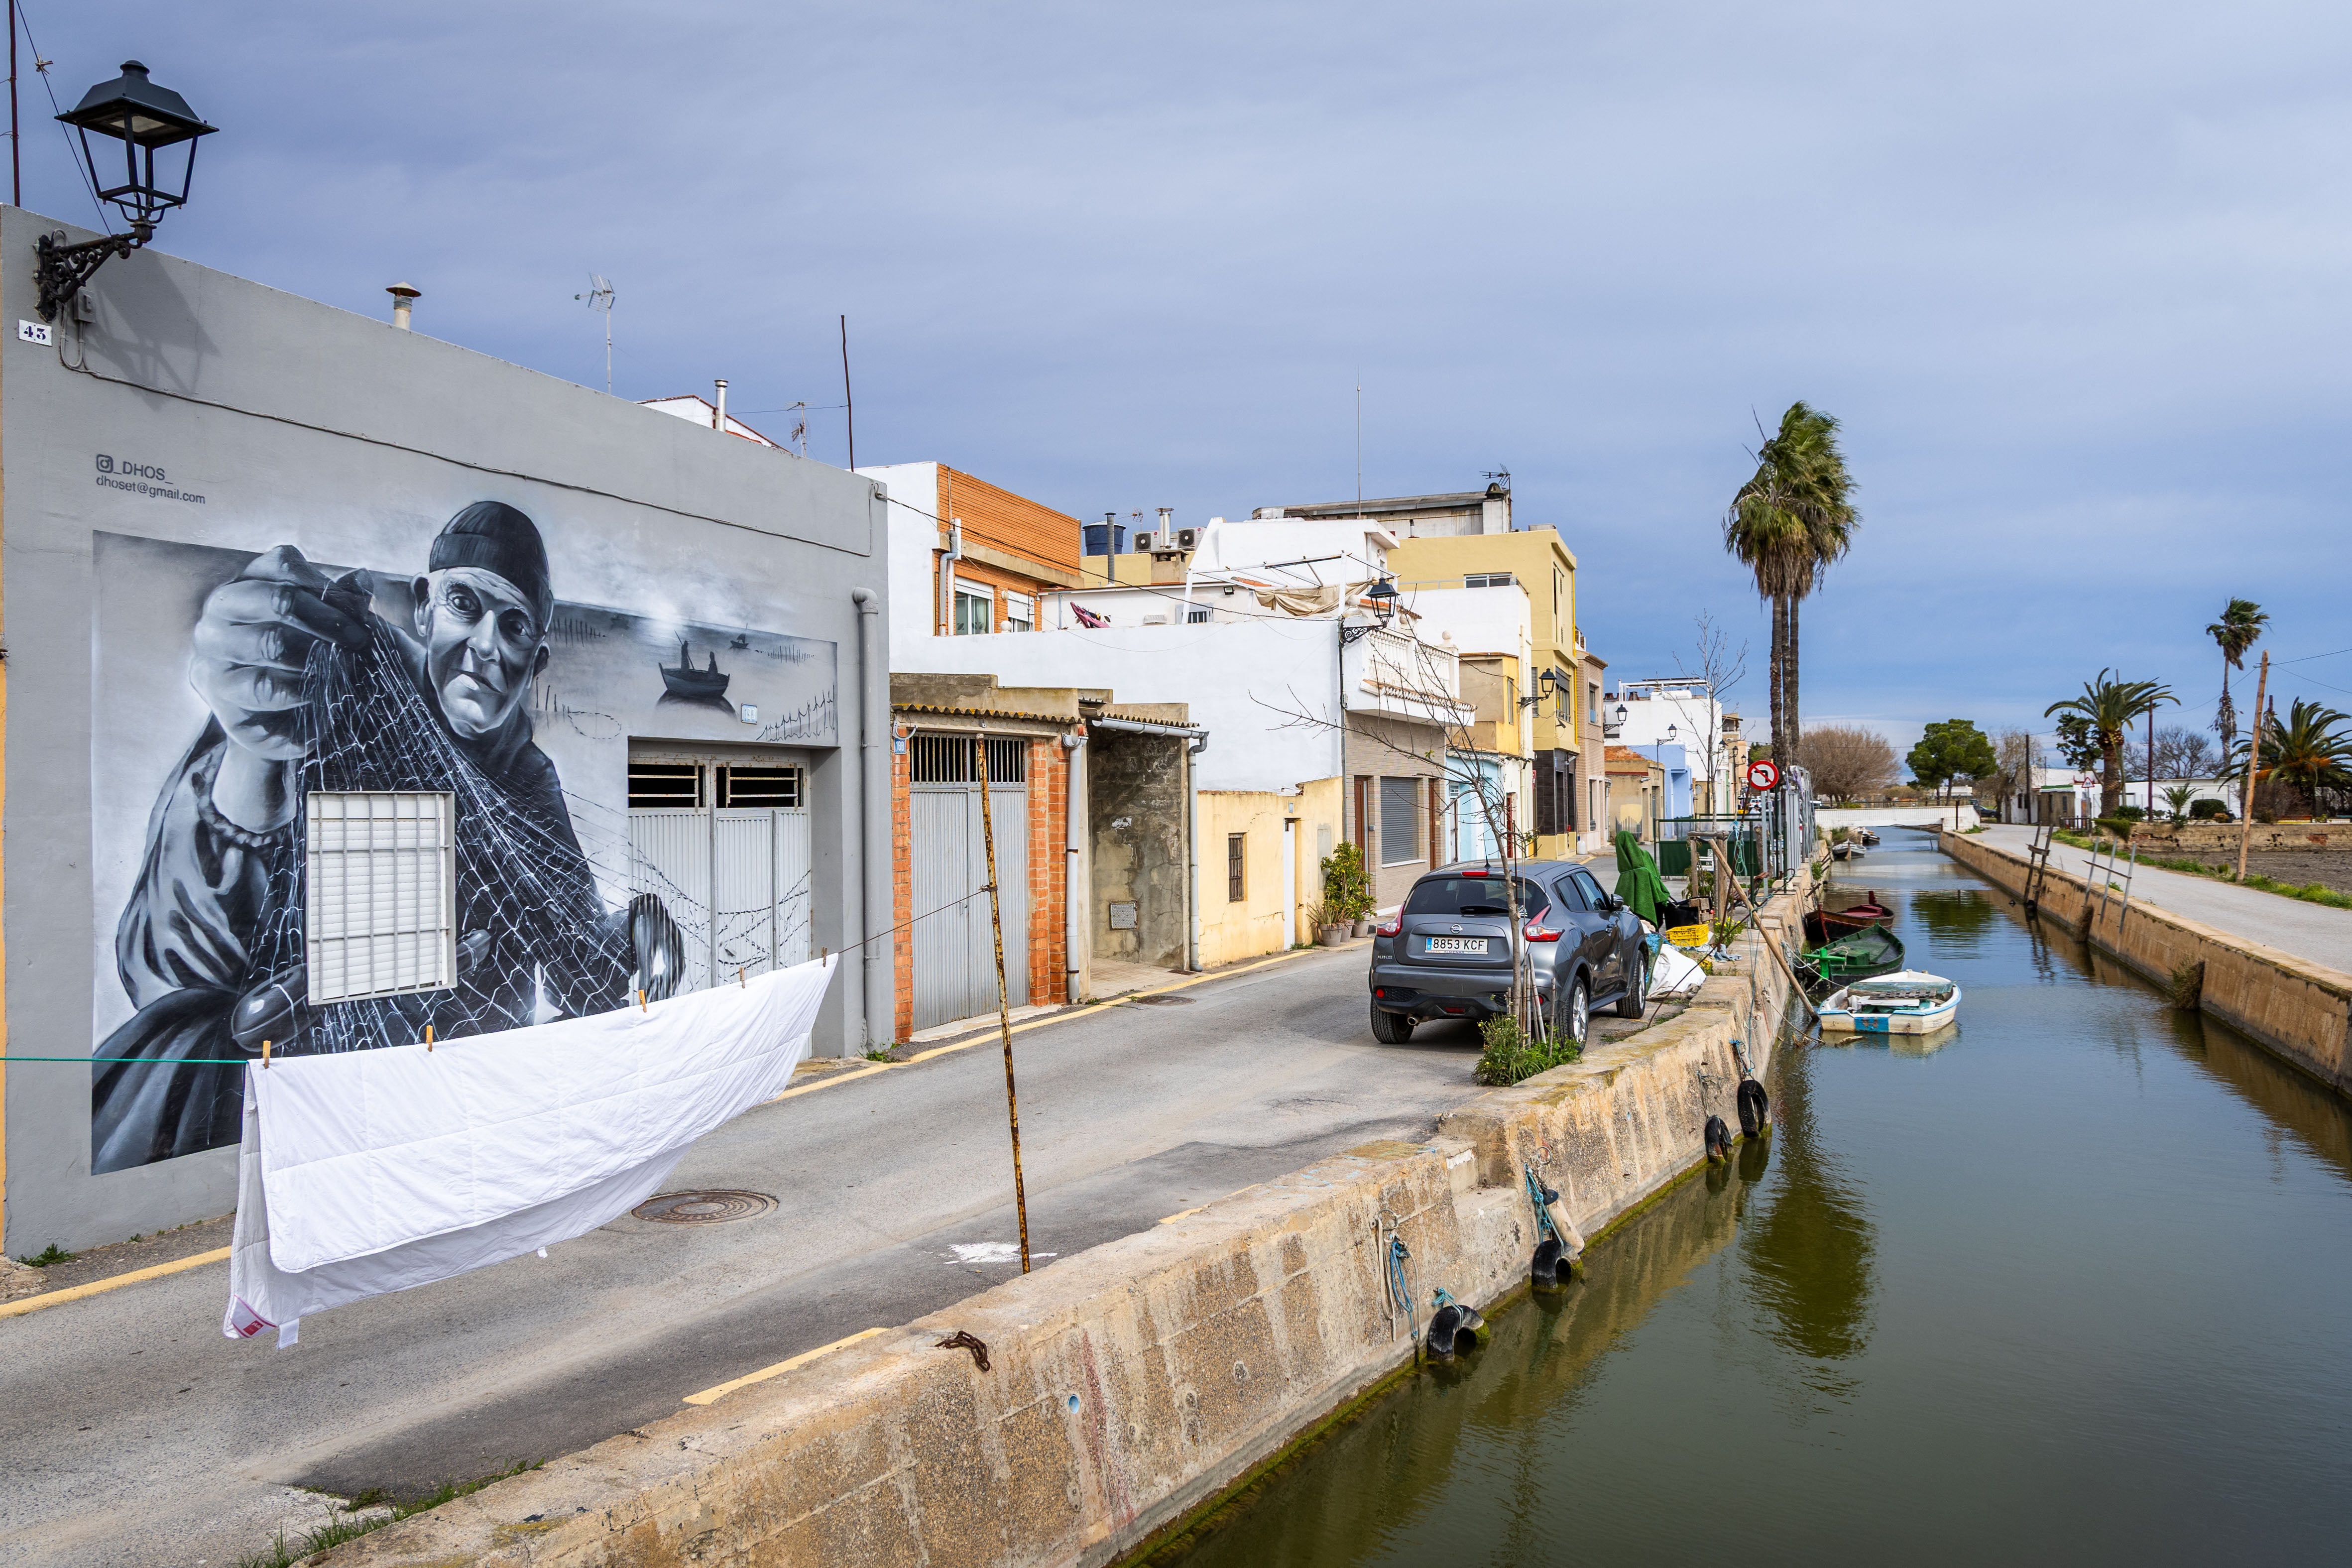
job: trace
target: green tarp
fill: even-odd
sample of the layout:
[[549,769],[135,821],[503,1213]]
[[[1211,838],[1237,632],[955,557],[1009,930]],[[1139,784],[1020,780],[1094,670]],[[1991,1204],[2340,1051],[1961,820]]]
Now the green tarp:
[[1615,836],[1616,857],[1620,873],[1614,891],[1639,915],[1654,926],[1657,922],[1659,906],[1672,900],[1651,857],[1631,830],[1620,829]]

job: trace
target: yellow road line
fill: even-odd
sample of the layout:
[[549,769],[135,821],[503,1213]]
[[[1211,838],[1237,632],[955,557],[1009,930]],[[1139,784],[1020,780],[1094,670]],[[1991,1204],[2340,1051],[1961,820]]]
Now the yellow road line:
[[1161,1218],[1157,1223],[1160,1225],[1171,1224],[1200,1212],[1208,1205],[1204,1205],[1189,1208]]
[[882,1327],[873,1327],[730,1381],[684,1397],[684,1404],[707,1406],[730,1392],[745,1386],[772,1379],[835,1351],[888,1331]]
[[231,1248],[224,1247],[82,1284],[5,1303],[0,1303],[0,1318],[17,1316],[150,1279],[156,1279],[229,1258]]

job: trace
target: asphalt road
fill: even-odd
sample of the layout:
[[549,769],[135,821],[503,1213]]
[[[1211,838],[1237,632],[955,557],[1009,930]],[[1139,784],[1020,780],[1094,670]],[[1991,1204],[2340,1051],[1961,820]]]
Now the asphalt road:
[[[1017,1272],[1017,1261],[972,1261],[974,1247],[1007,1254],[1015,1238],[1000,1056],[993,1042],[799,1096],[750,1111],[690,1151],[671,1188],[748,1189],[780,1200],[773,1213],[731,1223],[689,1226],[625,1218],[551,1252],[305,1320],[297,1349],[221,1337],[226,1265],[215,1264],[0,1322],[0,1564],[223,1564],[326,1518],[335,1497],[377,1488],[399,1496],[574,1450],[678,1409],[683,1396],[870,1327],[894,1325],[944,1307]],[[1475,1035],[1462,1024],[1425,1027],[1408,1047],[1380,1047],[1369,1036],[1361,945],[1201,983],[1160,1004],[1105,1007],[1015,1037],[1033,1253],[1039,1267],[1370,1139],[1426,1137],[1441,1111],[1471,1094]]]

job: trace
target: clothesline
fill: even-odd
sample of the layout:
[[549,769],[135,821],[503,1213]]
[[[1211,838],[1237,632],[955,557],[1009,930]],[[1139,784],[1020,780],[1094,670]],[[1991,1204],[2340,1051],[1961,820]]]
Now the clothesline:
[[[80,1056],[27,1056],[0,1055],[0,1063],[24,1062],[185,1066],[190,1065],[243,1066],[259,1058],[109,1058]],[[992,885],[984,885],[942,905],[870,935],[840,950],[844,953],[891,934],[992,890]]]

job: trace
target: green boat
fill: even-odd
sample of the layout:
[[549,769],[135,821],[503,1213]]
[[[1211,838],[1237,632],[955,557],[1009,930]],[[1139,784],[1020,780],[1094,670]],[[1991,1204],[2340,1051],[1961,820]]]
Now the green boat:
[[1810,986],[1840,987],[1854,981],[1900,971],[1905,965],[1905,949],[1899,938],[1884,926],[1871,924],[1801,952],[1795,967]]

